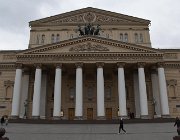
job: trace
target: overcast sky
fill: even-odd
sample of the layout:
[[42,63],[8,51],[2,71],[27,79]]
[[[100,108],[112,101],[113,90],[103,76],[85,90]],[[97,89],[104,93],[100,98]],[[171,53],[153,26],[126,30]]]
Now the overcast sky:
[[28,48],[29,38],[29,33],[30,29],[27,22],[38,19],[63,13],[82,8],[88,7],[92,7],[106,10],[119,13],[137,17],[146,19],[151,20],[150,33],[152,45],[153,48],[180,48],[180,10],[179,8],[180,4],[180,0],[88,0],[29,0],[0,0],[0,50],[22,50]]

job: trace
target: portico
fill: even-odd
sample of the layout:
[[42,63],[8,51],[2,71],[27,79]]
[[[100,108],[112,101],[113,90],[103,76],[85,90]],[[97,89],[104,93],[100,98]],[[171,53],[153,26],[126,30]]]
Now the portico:
[[[152,118],[154,114],[153,113],[154,111],[151,105],[153,98],[152,82],[151,77],[149,80],[149,75],[151,75],[151,67],[157,66],[156,71],[159,81],[159,88],[165,87],[165,78],[163,78],[163,68],[162,64],[158,72],[159,67],[159,63],[146,63],[142,62],[134,63],[117,62],[113,63],[99,62],[92,63],[80,62],[76,62],[74,63],[63,63],[45,64],[47,63],[39,64],[22,64],[21,68],[18,67],[16,73],[19,80],[18,83],[20,83],[23,75],[19,75],[19,71],[23,71],[24,67],[29,68],[29,74],[30,78],[29,82],[28,101],[28,112],[29,118],[42,118],[43,115],[47,119],[105,119],[111,116],[111,119],[116,119],[121,116],[127,118],[129,111],[136,114],[140,114],[139,118]],[[46,91],[47,93],[45,98],[42,92],[42,74],[47,74],[47,84]],[[137,71],[137,81],[139,86],[137,86],[139,92],[137,97],[135,93],[134,85],[136,85],[134,77],[134,72]],[[15,104],[12,113],[18,110],[18,99],[13,98],[13,104]],[[165,105],[168,107],[167,99],[163,99],[160,94],[160,103]],[[162,112],[157,112],[163,116],[170,115],[167,109],[166,111]],[[40,110],[45,107],[45,113],[41,115]],[[11,115],[18,117],[19,116],[18,112]],[[13,90],[18,91],[20,87],[20,85]],[[163,92],[163,98],[167,95],[167,92]],[[41,97],[45,100],[43,105],[42,103]],[[107,110],[111,110],[108,117]],[[134,105],[138,101],[139,106]],[[135,116],[138,118],[138,115]],[[93,116],[90,118],[88,117]]]

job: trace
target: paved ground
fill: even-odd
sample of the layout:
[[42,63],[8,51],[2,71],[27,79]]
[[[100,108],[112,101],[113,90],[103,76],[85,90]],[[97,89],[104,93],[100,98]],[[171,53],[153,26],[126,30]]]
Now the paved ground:
[[121,134],[119,135],[117,134],[118,130],[118,124],[22,124],[12,123],[7,126],[8,127],[4,126],[7,132],[5,136],[9,137],[10,139],[11,140],[173,140],[173,136],[177,135],[176,134],[176,129],[173,125],[173,123],[159,123],[129,124],[125,124],[124,126],[127,131],[127,134]]

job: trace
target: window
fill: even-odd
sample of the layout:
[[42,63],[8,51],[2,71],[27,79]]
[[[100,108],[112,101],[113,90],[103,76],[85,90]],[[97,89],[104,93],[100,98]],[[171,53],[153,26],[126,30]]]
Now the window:
[[59,34],[57,34],[56,38],[56,42],[59,42],[60,41]]
[[134,34],[135,38],[135,43],[138,43],[138,34],[136,33]]
[[12,87],[10,86],[9,85],[6,89],[6,99],[11,99],[12,98],[12,94],[13,90],[12,92]]
[[121,32],[120,37],[120,41],[123,41],[123,34]]
[[41,44],[44,44],[45,40],[45,35],[43,33],[41,40]]
[[142,44],[143,40],[143,36],[140,32],[140,38],[139,40]]
[[128,42],[128,35],[129,34],[125,33],[124,38],[124,42]]
[[169,88],[169,96],[171,97],[175,97],[175,89],[174,85],[170,85]]
[[72,86],[69,90],[69,98],[72,100],[74,100],[75,96],[75,88],[73,87]]
[[55,42],[54,35],[55,34],[52,34],[51,39],[51,43],[54,43]]
[[105,87],[105,98],[108,100],[112,99],[111,98],[112,90],[111,92],[111,88],[112,87],[109,86]]

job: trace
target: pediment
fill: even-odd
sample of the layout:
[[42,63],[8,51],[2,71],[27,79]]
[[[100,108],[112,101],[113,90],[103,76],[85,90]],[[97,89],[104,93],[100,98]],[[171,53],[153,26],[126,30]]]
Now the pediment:
[[25,50],[19,53],[20,54],[57,54],[64,53],[68,54],[69,53],[73,54],[82,53],[125,53],[158,53],[158,51],[156,49],[150,48],[143,46],[127,43],[122,42],[104,38],[92,36],[85,36],[81,37],[73,39],[60,42],[52,44],[49,44],[35,48]]
[[29,22],[30,26],[36,26],[55,25],[65,25],[63,24],[69,25],[73,25],[71,24],[78,25],[83,24],[83,25],[87,23],[98,24],[102,25],[105,24],[110,24],[127,25],[127,24],[134,25],[149,25],[151,21],[143,19],[126,15],[118,13],[116,13],[99,9],[88,7],[89,8],[84,8],[82,9],[69,12],[53,16],[41,19],[34,21]]

